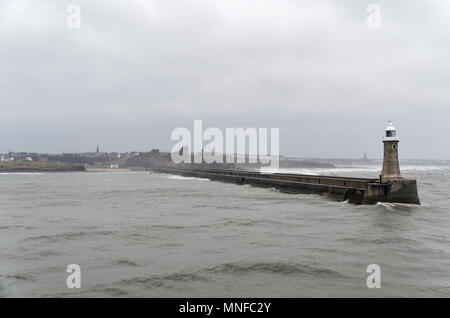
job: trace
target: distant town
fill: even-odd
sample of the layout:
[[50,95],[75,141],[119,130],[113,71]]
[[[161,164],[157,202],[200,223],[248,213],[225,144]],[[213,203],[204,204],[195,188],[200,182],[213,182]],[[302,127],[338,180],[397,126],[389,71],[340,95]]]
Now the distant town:
[[[148,152],[139,152],[135,151],[122,153],[118,152],[102,152],[98,145],[95,152],[51,154],[41,153],[19,152],[10,151],[6,154],[0,154],[0,172],[5,172],[66,171],[96,171],[118,169],[148,170],[157,167],[164,167],[176,165],[171,161],[171,154],[168,152],[162,152],[158,149],[153,149]],[[280,167],[290,168],[301,167],[319,167],[334,168],[333,164],[319,160],[289,159],[280,156]],[[181,166],[193,168],[215,167],[230,168],[258,168],[264,164],[258,163],[249,163],[248,157],[243,164],[236,163],[210,164],[203,162],[199,164],[182,163]],[[191,155],[196,156],[201,154]]]
[[[54,154],[27,152],[18,152],[10,151],[5,154],[0,154],[0,171],[83,171],[91,169],[117,169],[125,167],[129,167],[130,164],[134,164],[135,167],[146,168],[151,162],[138,159],[142,152],[128,152],[124,153],[114,152],[101,152],[98,145],[95,152],[71,153]],[[153,158],[159,157],[159,149],[155,149],[148,153]],[[131,159],[138,158],[133,162]]]
[[0,162],[52,162],[75,163],[81,163],[89,165],[104,164],[110,163],[114,165],[125,162],[128,158],[140,155],[140,152],[121,153],[115,152],[101,152],[97,145],[97,151],[93,152],[72,153],[52,154],[41,153],[23,152],[18,152],[10,151],[6,154],[0,154]]
[[[96,151],[90,152],[53,154],[29,152],[20,152],[10,151],[4,154],[0,154],[0,172],[53,172],[76,171],[108,171],[124,169],[139,170],[151,170],[152,168],[174,166],[169,152],[163,152],[158,149],[153,149],[147,152],[140,152],[136,151],[128,152],[102,152],[97,145]],[[280,155],[279,168],[334,168],[338,166],[368,165],[375,164],[381,164],[381,159],[368,159],[367,154],[365,153],[360,159],[334,159],[330,158],[326,159],[310,158],[287,158]],[[252,164],[247,161],[243,164],[234,163],[212,164],[201,163],[199,164],[182,164],[183,167],[196,168],[204,168],[206,167],[250,169],[258,168],[264,166],[260,163]],[[405,159],[400,161],[411,164],[433,164],[438,165],[449,164],[449,160],[409,160]]]

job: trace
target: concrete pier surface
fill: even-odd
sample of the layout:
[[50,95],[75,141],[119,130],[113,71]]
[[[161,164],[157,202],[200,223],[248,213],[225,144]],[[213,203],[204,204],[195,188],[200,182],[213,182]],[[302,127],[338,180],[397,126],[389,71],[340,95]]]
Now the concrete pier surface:
[[172,174],[190,177],[204,178],[217,181],[229,182],[239,184],[248,184],[254,186],[275,188],[283,192],[290,193],[320,194],[338,201],[347,201],[356,204],[374,204],[378,202],[400,203],[411,204],[420,204],[417,188],[416,180],[400,178],[380,182],[380,179],[358,178],[327,176],[304,175],[300,174],[270,173],[264,173],[256,171],[244,171],[224,169],[191,169],[169,168],[154,168],[152,172]]

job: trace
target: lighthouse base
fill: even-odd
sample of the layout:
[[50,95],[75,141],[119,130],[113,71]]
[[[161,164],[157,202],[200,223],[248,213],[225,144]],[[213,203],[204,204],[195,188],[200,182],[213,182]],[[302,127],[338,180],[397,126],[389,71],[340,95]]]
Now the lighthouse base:
[[417,184],[416,180],[399,178],[397,179],[392,179],[382,183],[377,182],[375,183],[368,183],[366,188],[366,192],[363,200],[363,204],[373,204],[379,202],[401,203],[408,204],[420,204],[420,201],[417,189]]

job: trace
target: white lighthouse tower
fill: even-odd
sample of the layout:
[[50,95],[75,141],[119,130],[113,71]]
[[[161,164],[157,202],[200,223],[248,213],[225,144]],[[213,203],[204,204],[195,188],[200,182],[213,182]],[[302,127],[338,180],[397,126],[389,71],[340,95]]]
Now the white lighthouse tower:
[[386,182],[392,179],[396,179],[401,178],[398,156],[398,147],[399,139],[397,135],[396,130],[391,121],[389,121],[387,127],[385,131],[385,136],[383,137],[384,149],[384,156],[383,163],[382,172],[381,176],[382,182]]

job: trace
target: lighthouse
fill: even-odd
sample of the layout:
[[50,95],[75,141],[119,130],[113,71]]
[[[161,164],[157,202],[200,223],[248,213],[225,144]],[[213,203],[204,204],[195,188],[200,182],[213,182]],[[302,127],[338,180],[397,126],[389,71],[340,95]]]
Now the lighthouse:
[[398,147],[399,139],[397,135],[396,130],[391,121],[389,121],[387,127],[385,131],[385,136],[383,137],[384,149],[384,156],[383,163],[382,172],[381,176],[382,182],[386,182],[392,179],[397,179],[401,178],[399,165],[398,154]]

